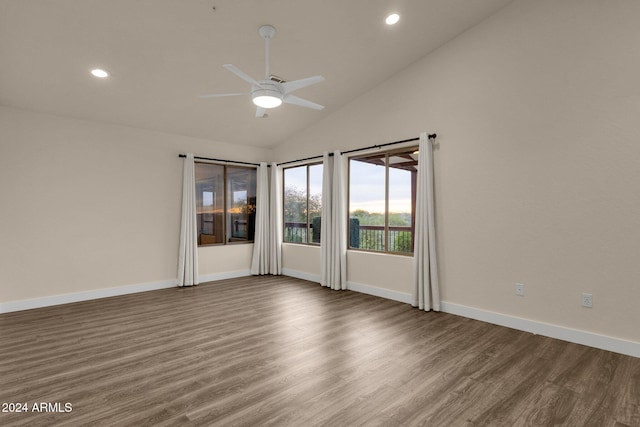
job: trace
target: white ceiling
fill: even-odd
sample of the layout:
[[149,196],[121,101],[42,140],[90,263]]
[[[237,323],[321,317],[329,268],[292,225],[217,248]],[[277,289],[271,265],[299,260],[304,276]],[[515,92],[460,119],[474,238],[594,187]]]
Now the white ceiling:
[[[34,111],[107,122],[219,141],[264,147],[273,146],[339,108],[497,11],[512,0],[130,0],[0,0],[0,104]],[[271,72],[289,81],[319,74],[326,78],[325,82],[297,91],[296,95],[327,106],[322,112],[287,104],[269,111],[269,118],[257,119],[250,97],[199,99],[198,94],[247,91],[249,85],[221,67],[229,62],[259,80],[264,75],[264,41],[256,31],[263,24],[275,25],[277,32],[271,43]],[[383,19],[391,10],[401,13],[401,20],[396,26],[386,26]],[[88,73],[98,66],[113,74],[108,80],[98,80]]]

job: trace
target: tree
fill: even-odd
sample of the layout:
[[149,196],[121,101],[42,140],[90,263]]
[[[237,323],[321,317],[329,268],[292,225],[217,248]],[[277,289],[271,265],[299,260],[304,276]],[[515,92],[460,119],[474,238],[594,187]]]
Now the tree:
[[322,208],[321,194],[311,194],[308,199],[308,207],[307,204],[307,196],[305,191],[292,186],[286,186],[284,193],[284,204],[283,209],[284,221],[287,222],[306,223],[308,215],[310,222],[315,217],[321,216]]
[[288,242],[304,242],[309,231],[307,225],[307,219],[311,225],[315,217],[320,217],[322,210],[322,202],[320,194],[311,194],[307,200],[307,195],[305,191],[294,186],[286,186],[284,193],[283,214],[285,223],[296,223],[299,227],[293,226],[285,227],[285,236],[284,240]]
[[306,196],[304,192],[292,186],[286,186],[284,193],[284,199],[283,214],[285,222],[306,222]]

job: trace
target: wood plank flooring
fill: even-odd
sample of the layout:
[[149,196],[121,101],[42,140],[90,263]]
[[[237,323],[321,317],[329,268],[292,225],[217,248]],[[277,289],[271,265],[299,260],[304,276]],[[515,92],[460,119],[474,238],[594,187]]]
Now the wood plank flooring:
[[[176,288],[0,315],[0,402],[28,403],[30,413],[0,413],[1,426],[168,426],[177,425],[200,426],[378,426],[640,426],[640,359],[525,333],[448,314],[423,312],[403,304],[349,291],[331,291],[316,284],[292,278],[267,276],[227,280],[183,289]],[[33,403],[71,403],[71,412],[31,412]]]

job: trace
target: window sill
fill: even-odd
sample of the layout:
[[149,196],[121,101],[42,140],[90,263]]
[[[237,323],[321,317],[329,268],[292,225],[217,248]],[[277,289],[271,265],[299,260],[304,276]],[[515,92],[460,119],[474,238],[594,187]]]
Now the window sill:
[[319,248],[322,246],[319,244],[315,244],[296,242],[282,242],[284,246],[285,245],[299,246],[306,247],[312,247]]
[[409,257],[413,257],[414,255],[413,253],[393,252],[387,252],[370,250],[364,249],[352,248],[348,248],[346,252],[350,252],[370,254],[385,256],[391,256],[402,257],[406,258]]

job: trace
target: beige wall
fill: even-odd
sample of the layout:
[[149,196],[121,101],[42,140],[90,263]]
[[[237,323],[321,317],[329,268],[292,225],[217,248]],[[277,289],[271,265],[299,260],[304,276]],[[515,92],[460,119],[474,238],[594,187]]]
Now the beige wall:
[[[180,136],[40,114],[0,106],[0,303],[176,279],[181,196],[182,162],[176,155],[189,151],[202,156],[252,161],[266,160],[270,154],[264,150],[195,139]],[[210,247],[200,249],[200,275],[208,275],[249,269],[252,245],[236,245],[232,247]]]
[[306,273],[309,280],[319,280],[321,273],[321,251],[319,246],[283,243],[282,266],[285,274],[299,272]]
[[[438,132],[438,144],[435,154],[437,228],[442,297],[447,302],[640,342],[640,312],[636,305],[640,298],[640,166],[640,25],[640,1],[562,0],[516,1],[497,14],[276,149],[274,157],[281,161],[318,154],[324,150],[353,148],[416,136],[421,131]],[[394,272],[404,279],[406,264],[402,258],[361,254],[348,262],[350,280],[410,293],[410,284],[403,279],[385,286],[379,279],[380,270]],[[580,307],[580,292],[593,293],[593,309]],[[514,296],[514,283],[525,283],[525,298]],[[285,256],[285,262],[291,269],[297,269]]]

